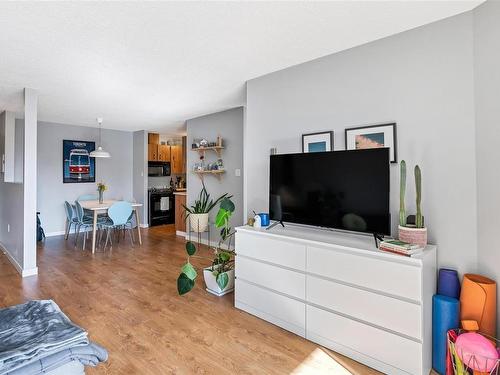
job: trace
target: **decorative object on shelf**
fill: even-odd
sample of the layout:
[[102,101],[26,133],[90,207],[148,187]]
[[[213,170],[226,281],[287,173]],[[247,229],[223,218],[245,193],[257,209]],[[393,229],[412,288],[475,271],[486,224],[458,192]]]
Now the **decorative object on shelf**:
[[215,221],[215,227],[220,229],[220,239],[217,246],[213,247],[214,254],[213,258],[195,255],[198,249],[194,242],[186,241],[186,249],[188,256],[187,263],[181,268],[181,272],[177,280],[177,288],[180,295],[187,293],[194,287],[197,276],[197,271],[190,262],[190,257],[196,257],[206,259],[211,261],[211,266],[204,268],[203,271],[207,291],[218,296],[224,295],[230,292],[234,289],[234,250],[232,250],[232,239],[235,233],[233,229],[230,225],[230,219],[236,207],[230,198],[233,198],[226,193],[221,197],[219,209]]
[[463,277],[462,287],[460,297],[461,310],[460,311],[460,320],[463,328],[468,330],[475,327],[482,333],[491,336],[496,336],[496,321],[497,317],[496,302],[496,281],[483,276],[474,274],[465,274]]
[[416,202],[417,212],[415,218],[415,223],[409,223],[408,217],[406,217],[405,202],[406,180],[406,163],[403,159],[400,164],[400,201],[399,224],[399,239],[402,241],[418,245],[425,247],[427,243],[427,229],[424,224],[424,219],[421,208],[421,172],[420,167],[416,164],[414,171],[415,176],[416,198]]
[[260,218],[261,225],[262,227],[266,227],[269,226],[270,222],[270,218],[268,213],[259,213],[258,215]]
[[208,147],[209,144],[207,140],[206,139],[202,139],[199,143],[199,147]]
[[437,294],[433,296],[432,318],[432,366],[440,375],[446,375],[447,334],[448,330],[459,328],[459,314],[460,304],[458,299],[446,296],[438,295]]
[[193,205],[189,207],[182,205],[185,211],[185,215],[186,219],[189,218],[191,227],[194,232],[203,232],[207,229],[208,223],[209,214],[212,209],[228,195],[226,194],[222,195],[214,201],[212,200],[210,195],[207,191],[203,182],[202,183],[202,189],[200,192],[198,199],[195,200]]
[[88,182],[95,183],[96,168],[95,159],[90,157],[90,155],[95,149],[95,142],[90,141],[63,140],[63,183],[86,183]]
[[333,131],[325,131],[327,132],[311,133],[302,135],[302,153],[314,152],[318,152],[333,151],[333,143],[334,135]]
[[97,120],[99,127],[99,141],[97,150],[95,150],[90,153],[90,157],[97,158],[109,158],[111,157],[110,153],[105,151],[102,146],[102,141],[101,137],[102,129],[102,125],[103,119],[101,118],[97,118]]
[[438,283],[438,294],[456,298],[458,299],[460,296],[460,283],[457,271],[450,269],[442,268],[439,270]]
[[346,150],[352,150],[376,148],[390,148],[390,159],[391,163],[397,163],[397,148],[396,127],[396,123],[388,123],[390,124],[385,124],[357,127],[345,129],[345,146]]
[[97,189],[98,193],[99,204],[102,204],[103,202],[103,195],[105,190],[106,192],[107,188],[107,187],[103,182],[99,182],[97,185]]

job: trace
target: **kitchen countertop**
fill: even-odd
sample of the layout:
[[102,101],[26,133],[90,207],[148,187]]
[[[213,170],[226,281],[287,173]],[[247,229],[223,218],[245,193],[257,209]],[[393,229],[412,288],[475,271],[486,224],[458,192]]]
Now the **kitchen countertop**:
[[188,193],[184,190],[185,191],[174,191],[174,193],[172,194],[177,195],[182,195],[186,196],[187,194]]

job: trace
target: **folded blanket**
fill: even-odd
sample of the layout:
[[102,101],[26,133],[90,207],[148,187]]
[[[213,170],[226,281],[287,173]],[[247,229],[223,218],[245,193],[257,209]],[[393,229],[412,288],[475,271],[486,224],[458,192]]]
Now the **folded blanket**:
[[93,342],[88,345],[63,350],[43,358],[12,371],[6,373],[6,375],[36,375],[45,373],[56,369],[72,361],[77,361],[86,366],[95,366],[98,364],[107,360],[108,355],[106,350]]
[[0,310],[0,375],[8,373],[41,359],[65,350],[89,345],[87,334],[84,330],[72,323],[52,300],[44,300],[40,301],[32,301]]

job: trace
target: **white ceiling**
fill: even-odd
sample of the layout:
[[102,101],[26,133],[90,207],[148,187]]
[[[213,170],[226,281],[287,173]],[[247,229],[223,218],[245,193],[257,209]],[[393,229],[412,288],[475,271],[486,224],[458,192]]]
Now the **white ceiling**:
[[341,1],[335,2],[40,2],[0,2],[0,109],[22,110],[21,88],[28,87],[39,89],[39,120],[94,126],[96,116],[104,117],[103,127],[130,130],[146,129],[178,132],[186,119],[245,104],[244,83],[249,79],[422,25],[472,9],[483,1],[371,1],[365,2]]

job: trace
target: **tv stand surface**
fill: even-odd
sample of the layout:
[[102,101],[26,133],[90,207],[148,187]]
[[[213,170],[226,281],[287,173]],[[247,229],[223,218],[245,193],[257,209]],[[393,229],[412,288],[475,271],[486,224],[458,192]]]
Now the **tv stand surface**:
[[436,246],[427,246],[422,253],[408,257],[383,252],[375,248],[372,235],[361,235],[288,224],[284,228],[278,226],[269,231],[246,226],[236,228],[236,258],[235,307],[243,310],[314,342],[327,347],[387,374],[428,374],[431,367],[432,296],[435,292],[436,280]]

